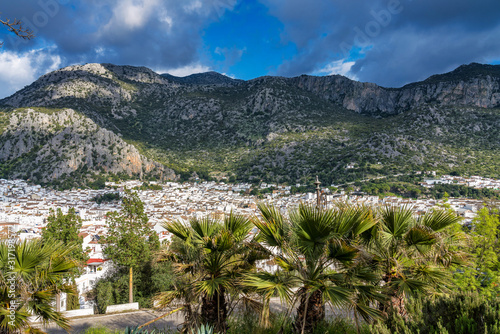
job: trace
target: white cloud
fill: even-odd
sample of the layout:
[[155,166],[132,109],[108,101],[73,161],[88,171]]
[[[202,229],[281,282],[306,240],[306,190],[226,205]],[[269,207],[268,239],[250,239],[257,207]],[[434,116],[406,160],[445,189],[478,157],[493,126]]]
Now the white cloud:
[[51,71],[58,69],[61,65],[61,57],[58,55],[51,54],[50,49],[42,49],[38,50],[33,50],[23,53],[17,53],[10,51],[4,51],[0,53],[0,98],[8,96],[14,93],[25,86],[30,84],[40,76]]
[[207,72],[212,70],[208,67],[199,63],[193,63],[195,64],[190,64],[182,67],[167,69],[155,69],[155,72],[160,73],[160,74],[167,73],[175,76],[182,77],[197,73],[202,73]]
[[195,1],[190,3],[184,6],[184,10],[188,12],[190,12],[199,11],[203,6],[202,2],[198,0]]
[[103,32],[115,34],[118,32],[124,32],[142,28],[148,21],[151,16],[155,14],[156,8],[159,4],[159,0],[123,0],[117,2],[115,7],[113,9],[113,15],[107,24],[103,27]]
[[317,71],[318,74],[326,75],[330,75],[339,74],[348,77],[352,79],[356,79],[355,76],[349,74],[350,71],[352,67],[355,63],[354,61],[338,60],[332,62],[328,64],[323,68]]
[[170,16],[168,14],[166,10],[164,10],[160,13],[159,14],[159,21],[162,22],[166,24],[167,29],[169,29],[172,27],[173,23],[173,18]]
[[98,57],[104,56],[106,53],[106,49],[103,47],[97,47],[96,49],[95,47],[95,52]]

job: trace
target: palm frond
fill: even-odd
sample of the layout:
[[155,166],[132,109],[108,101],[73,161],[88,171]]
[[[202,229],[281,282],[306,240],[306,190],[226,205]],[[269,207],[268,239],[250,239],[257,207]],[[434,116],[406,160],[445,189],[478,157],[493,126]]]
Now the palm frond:
[[191,219],[189,223],[193,232],[193,238],[197,240],[202,240],[206,238],[210,238],[214,236],[222,227],[221,221],[211,219],[207,217],[202,219]]
[[322,210],[314,206],[301,203],[297,210],[292,210],[290,213],[290,218],[294,232],[300,246],[313,251],[318,247],[320,247],[325,244],[327,240],[331,239],[334,235],[335,231],[335,227],[333,222],[335,214],[333,210]]
[[175,222],[170,222],[163,224],[163,227],[168,231],[179,238],[184,241],[186,241],[191,237],[191,233],[187,226],[186,226],[182,223],[178,221],[173,221]]
[[298,270],[299,264],[295,261],[291,261],[286,257],[277,255],[274,259],[277,265],[282,269],[287,272],[290,272]]
[[431,245],[436,244],[436,236],[434,232],[429,228],[425,226],[420,225],[416,225],[409,229],[404,238],[408,246],[414,246],[422,253],[429,250]]
[[400,277],[392,280],[388,285],[391,290],[395,292],[396,295],[403,295],[407,298],[415,296],[419,293],[423,293],[427,290],[428,286],[426,283],[420,280],[411,278]]
[[450,277],[448,273],[439,267],[428,265],[419,265],[411,269],[414,273],[415,277],[422,281],[434,286],[444,285]]
[[430,228],[434,231],[438,232],[453,224],[458,223],[461,219],[456,213],[446,210],[435,210],[434,212],[428,213],[419,218],[419,223]]
[[385,233],[389,235],[393,238],[402,238],[405,234],[409,226],[414,222],[413,215],[413,208],[405,206],[398,207],[390,206],[385,206],[381,211],[381,216],[380,223],[382,228]]
[[361,302],[358,302],[353,305],[353,310],[359,314],[366,322],[370,322],[373,320],[380,319],[383,317],[383,313],[379,310],[371,307]]
[[337,307],[342,308],[348,305],[353,294],[352,290],[326,283],[319,287],[323,294],[323,298],[328,301],[333,305]]
[[331,260],[337,261],[345,265],[350,264],[354,260],[358,253],[358,249],[354,247],[348,245],[344,241],[330,240],[328,244],[326,256]]
[[274,273],[261,272],[259,273],[249,274],[244,277],[243,284],[252,288],[256,290],[256,291],[265,295],[269,298],[273,295],[277,294],[282,302],[283,301],[290,303],[292,298],[293,293],[292,288],[296,286],[297,280],[293,276],[278,272]]
[[387,298],[384,294],[380,293],[379,288],[373,285],[358,284],[352,287],[356,292],[356,300],[361,301],[366,305],[376,302],[382,303],[386,302]]
[[246,217],[246,216],[234,214],[232,211],[229,215],[225,217],[224,221],[224,225],[225,229],[231,233],[234,238],[236,242],[240,242],[246,239],[253,226],[251,220]]
[[262,221],[256,218],[252,219],[252,223],[259,229],[259,236],[264,243],[272,247],[281,247],[284,243],[287,232],[284,216],[274,207],[259,203],[258,206],[262,217]]
[[182,299],[183,295],[182,290],[171,290],[173,291],[169,291],[161,292],[154,296],[153,301],[154,304],[156,308],[164,308],[168,306],[173,303],[176,299]]
[[338,203],[337,208],[334,212],[335,218],[336,233],[341,235],[348,236],[351,238],[359,235],[369,230],[377,224],[377,222],[374,216],[371,208],[361,205],[351,205],[344,203]]
[[196,289],[197,293],[203,294],[210,298],[214,296],[215,294],[220,292],[223,288],[226,289],[231,288],[231,284],[230,280],[226,277],[213,277],[208,279],[195,282],[194,285]]
[[[73,246],[66,247],[63,243],[50,240],[33,240],[15,243],[13,249],[8,249],[14,256],[14,269],[9,271],[16,277],[15,296],[20,306],[15,312],[17,318],[14,329],[8,329],[16,332],[22,328],[29,331],[33,329],[24,313],[38,317],[44,324],[51,320],[64,329],[69,329],[69,322],[60,312],[56,312],[53,305],[56,294],[61,292],[74,293],[73,287],[69,284],[64,283],[64,279],[69,277],[71,270],[77,265],[74,261],[68,259],[69,253],[73,251]],[[11,298],[0,291],[2,306],[10,303]],[[0,241],[0,257],[4,258],[7,247],[6,243]],[[8,261],[0,263],[1,272],[4,272],[4,267]]]

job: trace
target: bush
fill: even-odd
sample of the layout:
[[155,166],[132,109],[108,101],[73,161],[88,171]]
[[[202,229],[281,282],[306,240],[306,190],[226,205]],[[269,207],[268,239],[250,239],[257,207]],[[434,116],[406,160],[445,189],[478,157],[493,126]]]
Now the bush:
[[410,319],[408,322],[395,312],[390,313],[385,321],[376,323],[375,325],[370,326],[371,332],[377,334],[402,333],[423,333],[436,334],[447,333],[451,334],[494,333],[500,333],[500,298],[486,299],[476,293],[464,293],[448,297],[439,298],[433,301],[428,299],[419,298],[409,301],[407,306]]
[[[285,318],[285,314],[279,314],[271,318],[271,326],[267,329],[259,328],[258,323],[258,316],[253,313],[229,318],[229,327],[228,334],[273,334],[278,333],[282,324],[284,324],[282,334],[289,334],[293,333],[292,322],[292,317]],[[336,317],[320,323],[312,334],[338,333],[347,334],[357,334],[358,332],[353,321],[340,317]],[[362,322],[359,329],[359,334],[368,334],[370,333],[368,325]]]
[[113,286],[111,282],[109,281],[99,281],[97,284],[96,288],[97,300],[97,309],[98,313],[103,314],[104,314],[108,305],[112,305],[114,304],[113,293]]
[[[174,275],[170,263],[164,262],[156,263],[152,264],[148,262],[142,266],[139,270],[134,273],[134,301],[139,302],[140,307],[152,307],[151,301],[153,296],[160,291],[165,291],[169,290],[174,279]],[[98,313],[104,314],[108,305],[128,303],[129,279],[129,275],[128,268],[120,267],[115,271],[110,273],[108,276],[101,279],[97,282],[93,292],[96,301]]]
[[[67,310],[75,310],[80,309],[79,298],[79,296],[78,291],[75,293],[77,294],[68,294],[67,297]],[[75,286],[75,290],[78,290],[76,288]]]
[[100,327],[92,327],[87,329],[84,333],[87,334],[120,334],[121,332],[117,330],[112,330],[102,326],[98,326]]
[[108,193],[97,195],[90,200],[93,201],[97,203],[98,204],[112,202],[119,201],[121,198],[119,193],[117,192],[112,192]]

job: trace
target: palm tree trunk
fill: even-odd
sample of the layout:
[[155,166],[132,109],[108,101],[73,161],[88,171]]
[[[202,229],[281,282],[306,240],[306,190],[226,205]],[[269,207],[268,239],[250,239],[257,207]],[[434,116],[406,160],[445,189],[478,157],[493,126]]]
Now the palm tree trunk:
[[129,303],[133,303],[133,269],[131,266],[129,269]]
[[268,297],[264,297],[263,302],[263,306],[259,322],[259,326],[263,328],[270,328],[271,324],[270,323],[270,298]]
[[320,321],[324,320],[325,314],[325,310],[322,298],[322,293],[319,289],[309,295],[307,294],[303,294],[298,308],[296,317],[294,325],[294,329],[295,333],[311,333],[315,328]]
[[[408,313],[406,309],[405,298],[404,294],[398,294],[398,290],[391,290],[388,295],[389,296],[389,300],[388,304],[379,304],[379,309],[386,314],[392,309],[405,319],[409,318],[408,317]],[[389,274],[384,274],[383,280],[385,284],[389,284],[392,280],[392,276]]]
[[204,324],[208,324],[214,327],[214,332],[224,333],[228,330],[227,321],[227,305],[225,299],[225,291],[222,287],[217,293],[216,291],[212,297],[204,296],[202,298],[202,302],[201,317]]
[[356,309],[354,309],[354,313],[356,328],[357,333],[360,334],[359,323],[358,315]]
[[57,293],[56,296],[56,312],[60,312],[61,305],[60,302],[60,293]]
[[192,309],[191,304],[185,303],[187,304],[184,304],[185,309],[184,314],[184,323],[182,328],[181,333],[191,333],[193,329],[195,329],[197,326],[196,320]]
[[403,295],[394,295],[392,296],[391,297],[391,306],[403,319],[407,320],[408,318],[408,313],[406,307],[405,300],[405,296]]
[[[307,294],[306,297],[305,305],[304,309],[305,311],[302,320],[303,321],[301,329],[301,334],[304,334],[305,330],[307,316],[308,310],[309,300],[311,295],[309,294]],[[319,198],[318,201],[319,203]]]

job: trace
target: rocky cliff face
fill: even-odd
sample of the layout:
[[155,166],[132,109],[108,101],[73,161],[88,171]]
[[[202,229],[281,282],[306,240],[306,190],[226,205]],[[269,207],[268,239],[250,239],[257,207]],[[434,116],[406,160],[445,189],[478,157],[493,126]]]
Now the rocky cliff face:
[[11,111],[0,135],[0,163],[10,163],[11,168],[9,176],[14,178],[19,177],[28,178],[43,182],[48,182],[69,175],[77,171],[90,174],[97,171],[116,174],[121,173],[141,178],[146,175],[153,175],[159,178],[175,178],[173,171],[141,155],[135,147],[128,144],[111,131],[101,128],[91,120],[71,109],[64,109],[24,108]]
[[[302,76],[291,79],[301,88],[314,93],[330,101],[341,105],[347,109],[361,113],[373,115],[392,115],[429,104],[445,106],[457,105],[466,106],[473,106],[485,108],[494,108],[500,106],[500,76],[495,66],[473,64],[460,67],[456,70],[447,74],[434,76],[422,82],[415,83],[396,89],[390,89],[378,86],[372,83],[363,83],[354,81],[339,75],[323,77]],[[483,72],[484,68],[491,67],[491,71]]]

